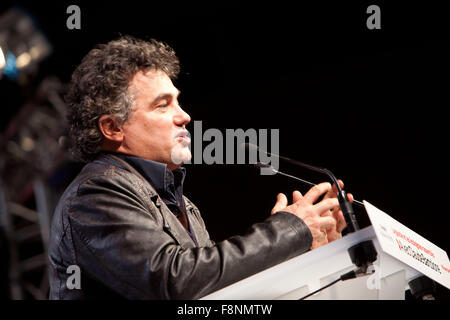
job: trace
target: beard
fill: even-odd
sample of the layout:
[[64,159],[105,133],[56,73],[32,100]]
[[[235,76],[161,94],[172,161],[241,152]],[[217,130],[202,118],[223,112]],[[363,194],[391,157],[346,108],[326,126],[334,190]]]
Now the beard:
[[178,143],[172,148],[171,153],[171,162],[177,165],[180,165],[184,163],[188,162],[191,160],[192,156],[191,152],[189,148],[189,144],[183,143],[185,142],[182,142]]

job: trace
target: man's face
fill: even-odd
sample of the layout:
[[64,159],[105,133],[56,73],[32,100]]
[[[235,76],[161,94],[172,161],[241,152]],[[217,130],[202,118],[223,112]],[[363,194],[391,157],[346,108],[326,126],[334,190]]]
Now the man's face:
[[129,93],[133,95],[135,103],[132,108],[132,111],[128,119],[122,126],[123,132],[123,141],[121,150],[126,153],[150,160],[166,163],[171,170],[181,166],[182,162],[190,161],[191,157],[191,153],[189,149],[190,139],[188,136],[188,132],[185,127],[190,121],[190,116],[182,110],[178,102],[179,91],[173,84],[171,80],[164,72],[152,70],[147,72],[140,71],[133,77],[129,89]]

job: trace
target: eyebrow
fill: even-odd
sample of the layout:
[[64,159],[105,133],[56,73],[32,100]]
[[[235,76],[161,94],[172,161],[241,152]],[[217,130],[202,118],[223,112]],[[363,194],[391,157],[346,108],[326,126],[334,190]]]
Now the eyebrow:
[[[159,101],[159,100],[171,98],[173,97],[173,94],[171,93],[161,93],[149,104],[152,105],[153,105]],[[177,89],[177,93],[176,96],[178,99],[178,97],[181,93],[181,91]]]

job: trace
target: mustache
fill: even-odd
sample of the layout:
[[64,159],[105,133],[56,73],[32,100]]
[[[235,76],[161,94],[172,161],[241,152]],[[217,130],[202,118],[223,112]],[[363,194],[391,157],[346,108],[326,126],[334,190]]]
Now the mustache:
[[173,134],[173,139],[175,139],[179,137],[183,137],[186,136],[190,138],[190,132],[188,130],[184,129],[183,130],[176,132]]

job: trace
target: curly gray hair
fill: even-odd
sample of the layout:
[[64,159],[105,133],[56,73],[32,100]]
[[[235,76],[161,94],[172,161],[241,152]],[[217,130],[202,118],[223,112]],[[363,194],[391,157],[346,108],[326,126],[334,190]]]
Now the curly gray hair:
[[114,116],[121,125],[128,119],[133,102],[133,97],[129,94],[128,89],[131,80],[137,72],[154,69],[165,72],[172,80],[176,79],[180,70],[179,61],[173,49],[166,44],[153,39],[146,41],[129,36],[124,36],[104,44],[98,45],[87,54],[73,73],[66,99],[68,110],[68,116],[69,132],[72,152],[76,159],[85,162],[93,160],[98,153],[103,137],[98,125],[98,121],[101,116],[106,114]]

